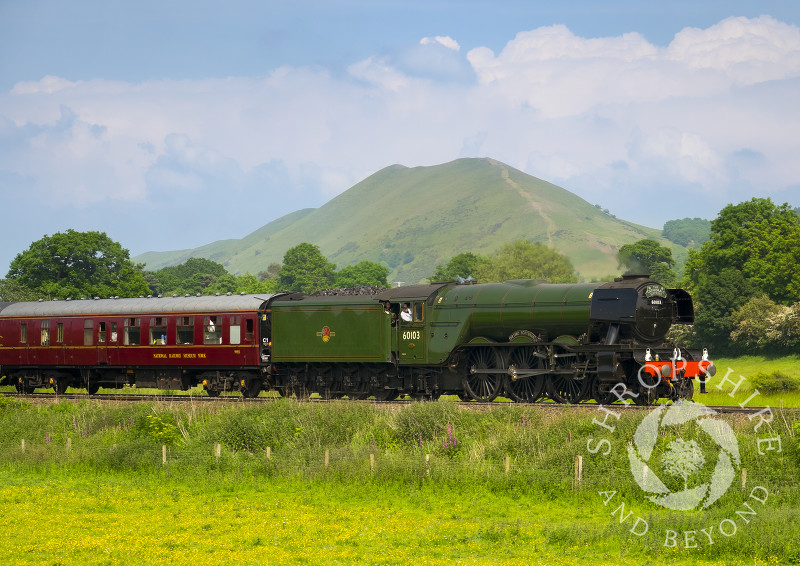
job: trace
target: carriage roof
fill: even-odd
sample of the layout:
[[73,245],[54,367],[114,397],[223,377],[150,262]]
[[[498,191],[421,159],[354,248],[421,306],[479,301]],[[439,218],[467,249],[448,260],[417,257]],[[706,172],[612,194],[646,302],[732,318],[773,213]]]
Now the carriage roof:
[[66,316],[92,316],[138,314],[158,314],[200,312],[226,312],[257,311],[273,298],[279,295],[273,294],[243,295],[194,296],[98,299],[64,300],[30,302],[0,303],[0,318],[23,317]]

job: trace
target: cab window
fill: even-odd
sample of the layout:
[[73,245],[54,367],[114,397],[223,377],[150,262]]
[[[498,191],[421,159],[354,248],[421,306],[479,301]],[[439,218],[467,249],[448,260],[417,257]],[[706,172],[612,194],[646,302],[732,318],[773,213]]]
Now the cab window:
[[414,322],[422,322],[424,319],[424,303],[415,303],[413,306],[413,318]]

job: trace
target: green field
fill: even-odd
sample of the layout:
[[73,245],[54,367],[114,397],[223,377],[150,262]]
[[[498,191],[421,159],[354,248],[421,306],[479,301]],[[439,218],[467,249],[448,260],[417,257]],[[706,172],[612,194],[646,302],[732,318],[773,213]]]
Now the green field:
[[[292,400],[224,407],[191,402],[122,404],[93,401],[30,404],[0,397],[0,529],[0,563],[11,564],[327,564],[800,564],[799,409],[784,409],[762,427],[745,415],[725,416],[737,438],[742,463],[729,489],[707,510],[673,511],[652,504],[633,479],[625,448],[634,437],[645,413],[620,408],[612,433],[597,424],[605,416],[596,406],[536,408],[503,403],[488,410],[464,409],[454,402],[413,403],[401,408],[361,403],[298,403]],[[661,456],[675,437],[696,438],[710,463],[719,451],[691,422],[660,434],[655,451]],[[610,454],[588,450],[608,438]],[[580,482],[576,478],[576,456],[583,458]],[[780,438],[780,452],[775,442],[758,444],[765,437]],[[699,471],[697,481],[707,480],[712,468]],[[680,478],[664,478],[672,490]]]

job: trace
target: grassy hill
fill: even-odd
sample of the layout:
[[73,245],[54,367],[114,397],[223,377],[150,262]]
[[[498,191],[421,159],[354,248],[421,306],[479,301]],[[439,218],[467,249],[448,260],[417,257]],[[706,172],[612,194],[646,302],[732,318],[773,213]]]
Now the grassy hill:
[[653,238],[674,249],[673,253],[680,261],[680,248],[661,238],[661,231],[613,218],[569,191],[491,159],[461,159],[437,166],[409,168],[396,164],[377,172],[317,209],[304,209],[278,219],[239,240],[224,240],[194,249],[168,252],[148,252],[132,259],[145,263],[150,270],[181,263],[191,257],[203,257],[222,263],[232,273],[257,273],[273,262],[280,262],[288,249],[302,242],[314,243],[339,268],[364,260],[379,262],[390,267],[390,282],[418,283],[431,274],[437,265],[462,252],[489,254],[504,244],[518,238],[548,244],[568,256],[582,278],[593,279],[619,273],[615,254],[620,246],[646,238]]

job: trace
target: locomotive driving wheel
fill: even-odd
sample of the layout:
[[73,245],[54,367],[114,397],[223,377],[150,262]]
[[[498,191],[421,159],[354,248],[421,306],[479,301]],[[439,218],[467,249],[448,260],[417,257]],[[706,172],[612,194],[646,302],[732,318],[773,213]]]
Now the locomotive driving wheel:
[[[543,397],[545,384],[544,375],[524,375],[525,370],[539,370],[544,368],[544,360],[543,353],[533,346],[523,346],[513,350],[509,358],[509,375],[506,376],[505,391],[513,401],[531,403]],[[517,376],[517,372],[524,374]]]
[[491,401],[495,399],[502,389],[505,381],[503,371],[496,371],[501,368],[502,362],[499,355],[495,349],[486,347],[479,347],[470,351],[467,366],[468,375],[463,379],[463,387],[472,399],[483,401]]
[[590,386],[590,378],[580,371],[577,354],[568,352],[558,346],[554,346],[554,353],[552,367],[553,372],[547,376],[547,392],[551,399],[558,403],[575,404],[587,399]]

